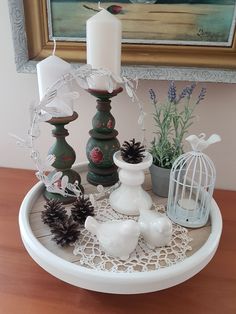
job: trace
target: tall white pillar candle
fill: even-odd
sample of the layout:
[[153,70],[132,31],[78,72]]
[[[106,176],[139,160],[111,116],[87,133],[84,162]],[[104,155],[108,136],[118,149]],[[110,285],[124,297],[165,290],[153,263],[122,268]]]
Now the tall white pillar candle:
[[[63,75],[67,73],[71,70],[71,66],[69,63],[54,55],[51,55],[43,60],[37,64],[37,73],[39,93],[40,101],[42,99],[50,87],[60,79]],[[47,106],[54,107],[58,109],[58,113],[53,114],[54,117],[65,116],[69,116],[73,114],[73,111],[71,107],[70,101],[67,103],[58,96]],[[58,94],[62,94],[62,92],[69,92],[68,86],[64,86],[61,91],[58,91]]]
[[[120,20],[103,8],[102,10],[87,20],[86,30],[87,42],[87,63],[91,65],[95,69],[101,68],[106,69],[119,76],[120,75],[121,61],[121,45],[122,29]],[[101,76],[94,78],[94,85],[92,88],[100,90],[107,90],[107,84],[105,78]]]

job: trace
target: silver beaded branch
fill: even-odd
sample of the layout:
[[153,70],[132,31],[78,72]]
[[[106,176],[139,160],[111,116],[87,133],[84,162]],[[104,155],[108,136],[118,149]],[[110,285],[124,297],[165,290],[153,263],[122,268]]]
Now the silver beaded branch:
[[[59,79],[49,88],[41,101],[30,105],[30,112],[31,120],[27,138],[23,139],[15,135],[11,135],[17,139],[17,145],[30,149],[30,155],[36,166],[37,171],[36,175],[39,180],[43,182],[47,191],[65,196],[78,196],[82,193],[76,181],[74,184],[70,184],[67,176],[62,176],[62,172],[58,172],[50,178],[46,173],[47,169],[55,162],[55,155],[48,155],[44,161],[41,160],[40,154],[36,147],[35,141],[40,135],[39,123],[47,121],[51,119],[53,115],[60,113],[59,108],[47,106],[58,96],[58,91],[64,86],[70,82],[75,81],[83,89],[88,89],[89,85],[93,85],[94,77],[103,76],[107,77],[107,88],[108,92],[113,92],[114,83],[118,83],[124,85],[127,95],[138,105],[139,115],[138,123],[141,127],[142,133],[142,143],[146,145],[144,118],[146,114],[143,109],[143,107],[136,93],[138,83],[137,79],[133,80],[123,77],[116,76],[108,70],[98,69],[93,69],[90,65],[86,65],[72,71],[64,75]],[[116,186],[106,189],[99,185],[97,188],[98,193],[89,196],[93,205],[95,205],[97,199],[107,194],[111,193]],[[76,91],[71,92],[59,96],[65,99],[70,100],[78,99],[79,93]],[[60,187],[55,183],[59,180],[61,181]]]

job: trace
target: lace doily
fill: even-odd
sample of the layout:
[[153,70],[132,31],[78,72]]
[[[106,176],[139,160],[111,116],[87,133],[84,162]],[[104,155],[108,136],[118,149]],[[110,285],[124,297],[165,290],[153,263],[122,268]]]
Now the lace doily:
[[[173,224],[173,232],[171,246],[152,249],[148,248],[144,240],[140,236],[138,244],[134,252],[130,255],[129,259],[125,261],[106,255],[100,248],[97,238],[84,228],[81,231],[80,239],[75,243],[75,247],[73,253],[79,257],[80,263],[82,266],[101,271],[116,272],[142,272],[155,270],[161,268],[170,266],[179,262],[186,258],[186,252],[192,249],[189,244],[192,239],[189,237],[187,229],[176,224]],[[128,216],[115,212],[110,206],[108,199],[104,199],[97,202],[97,208],[94,215],[99,222],[104,222],[110,220],[119,220],[132,219],[137,221],[139,217]],[[153,204],[156,211],[162,212],[165,211],[165,206]]]

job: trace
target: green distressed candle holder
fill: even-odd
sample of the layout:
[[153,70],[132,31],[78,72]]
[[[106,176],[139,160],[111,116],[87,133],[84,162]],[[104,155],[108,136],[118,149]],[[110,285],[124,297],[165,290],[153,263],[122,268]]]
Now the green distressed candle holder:
[[89,131],[90,137],[87,144],[86,149],[87,157],[89,161],[87,179],[88,182],[93,185],[97,185],[110,186],[114,184],[118,181],[118,177],[117,168],[113,161],[113,156],[116,151],[120,149],[120,144],[117,138],[118,133],[115,129],[115,119],[110,111],[111,109],[111,102],[110,98],[111,98],[122,92],[123,88],[119,87],[111,93],[104,91],[96,90],[92,89],[88,89],[89,93],[97,98],[97,111],[95,115],[92,120],[92,124],[93,128]]
[[[75,171],[71,169],[71,168],[75,161],[76,155],[74,149],[66,142],[65,137],[69,135],[68,131],[64,126],[69,123],[77,119],[78,115],[75,111],[72,116],[66,117],[54,117],[47,122],[56,127],[52,131],[52,135],[56,138],[56,142],[54,144],[50,149],[48,153],[49,154],[55,155],[56,159],[52,165],[55,169],[49,175],[49,177],[54,175],[58,171],[62,172],[62,178],[65,174],[69,179],[69,183],[74,184],[77,180],[79,188],[84,192],[84,190],[81,184],[81,178],[79,174]],[[59,194],[49,192],[45,189],[44,195],[47,200],[52,199],[56,199],[60,201],[65,204],[68,204],[74,202],[76,197],[70,196],[63,196]],[[56,184],[60,185],[60,179]]]

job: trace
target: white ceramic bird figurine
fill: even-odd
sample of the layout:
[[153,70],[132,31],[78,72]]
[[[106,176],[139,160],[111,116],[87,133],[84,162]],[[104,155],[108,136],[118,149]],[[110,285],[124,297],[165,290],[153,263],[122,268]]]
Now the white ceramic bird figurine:
[[132,220],[120,220],[109,221],[102,223],[98,223],[93,217],[89,216],[85,222],[85,228],[93,234],[96,235],[100,245],[102,248],[108,255],[119,258],[122,260],[128,260],[130,253],[134,251],[137,245],[140,232],[138,223]]
[[148,246],[148,247],[152,248],[165,246],[169,246],[171,242],[172,234],[172,223],[170,219],[164,214],[158,213],[156,211],[150,210],[145,210],[141,209],[140,212],[140,216],[138,221],[140,228],[141,235],[142,235]]
[[190,144],[193,150],[196,151],[200,151],[200,152],[207,148],[210,145],[217,142],[221,141],[221,139],[219,135],[215,134],[211,135],[206,141],[205,137],[207,136],[203,133],[202,132],[199,136],[193,135],[188,136],[186,139]]

